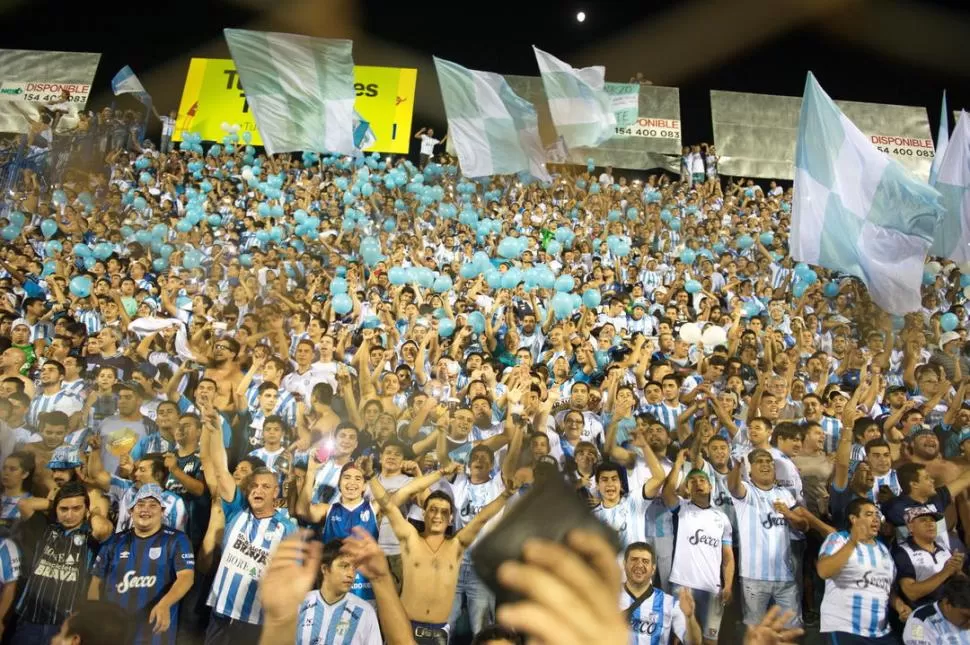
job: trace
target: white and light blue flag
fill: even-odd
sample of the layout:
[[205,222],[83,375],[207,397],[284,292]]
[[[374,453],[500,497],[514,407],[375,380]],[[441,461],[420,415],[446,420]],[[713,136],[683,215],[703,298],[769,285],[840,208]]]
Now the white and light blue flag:
[[354,130],[353,135],[355,148],[362,151],[374,144],[376,141],[376,136],[371,127],[370,122],[365,119],[355,110],[354,113]]
[[929,182],[933,186],[935,183],[940,165],[947,149],[949,138],[949,119],[947,107],[946,93],[944,89],[941,110],[941,114],[934,159],[930,169]]
[[267,152],[315,151],[350,155],[354,153],[354,101],[352,41],[318,38],[300,35],[233,29],[225,29],[224,33],[242,85]]
[[525,172],[543,181],[551,180],[545,165],[545,154],[539,135],[537,114],[533,105],[515,94],[502,75],[490,72],[471,70],[452,62],[435,57],[434,59],[448,123],[449,139],[453,141],[464,175],[472,178]]
[[151,98],[138,78],[134,73],[130,66],[126,65],[115,75],[111,82],[112,90],[115,96],[128,93],[134,94],[138,100],[147,105],[151,103]]
[[874,302],[890,314],[900,315],[918,310],[921,306],[920,289],[925,259],[943,210],[939,193],[874,147],[870,141],[839,109],[809,72],[806,82],[799,123],[796,151],[791,251],[794,259],[856,276],[865,283]]
[[952,259],[958,263],[970,262],[970,118],[965,111],[961,111],[952,136],[941,160],[934,187],[941,193],[943,205],[946,211],[937,228],[933,246],[931,250],[932,254]]
[[606,91],[605,68],[601,66],[578,69],[533,46],[554,126],[569,148],[598,146],[614,135],[617,123],[610,94]]

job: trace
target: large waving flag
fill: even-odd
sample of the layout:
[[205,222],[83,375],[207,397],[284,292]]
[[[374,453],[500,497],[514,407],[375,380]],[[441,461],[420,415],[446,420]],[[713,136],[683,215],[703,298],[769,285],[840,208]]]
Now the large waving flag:
[[539,137],[537,113],[533,105],[516,95],[501,75],[490,72],[471,70],[452,62],[435,57],[434,59],[447,117],[450,138],[454,143],[463,174],[470,177],[483,177],[498,174],[514,174],[524,171],[545,182],[551,180],[544,163],[545,153]]
[[134,94],[138,100],[147,105],[151,103],[151,98],[140,81],[129,66],[126,65],[115,75],[111,82],[112,90],[115,96],[128,93]]
[[294,151],[330,152],[349,155],[354,153],[354,101],[352,41],[315,38],[299,35],[232,29],[224,29],[225,37],[265,147],[269,154]]
[[605,68],[601,66],[578,69],[533,46],[554,125],[569,148],[597,146],[613,136],[616,123],[610,96],[605,89]]
[[941,114],[934,159],[930,169],[929,182],[931,185],[935,184],[940,165],[947,149],[949,138],[949,119],[947,107],[946,93],[944,89],[941,110]]
[[856,126],[846,118],[809,72],[806,82],[801,110],[796,150],[793,215],[791,241],[793,258],[856,276],[866,284],[874,302],[889,313],[900,315],[920,309],[920,289],[925,259],[942,211],[940,193],[913,176],[894,160],[879,152]]
[[934,255],[949,258],[959,263],[970,262],[970,118],[965,111],[961,111],[952,136],[941,160],[934,187],[942,194],[942,201],[946,211],[937,228],[932,251]]

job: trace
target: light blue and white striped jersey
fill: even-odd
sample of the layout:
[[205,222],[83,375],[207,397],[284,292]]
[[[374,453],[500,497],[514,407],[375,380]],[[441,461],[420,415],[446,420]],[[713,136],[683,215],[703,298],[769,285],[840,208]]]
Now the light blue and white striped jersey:
[[132,459],[136,461],[146,455],[155,454],[163,454],[169,452],[177,452],[177,444],[174,439],[170,440],[165,438],[159,430],[155,428],[139,440],[130,452]]
[[[130,508],[135,499],[138,489],[134,482],[112,475],[109,490],[109,496],[118,506],[118,512],[115,532],[119,533],[131,528],[132,524],[130,513]],[[163,526],[185,532],[187,517],[187,510],[181,496],[163,489],[162,496],[162,520]]]
[[381,645],[382,641],[376,613],[369,603],[349,593],[332,605],[327,603],[319,590],[310,591],[301,604],[298,615],[296,645]]
[[[674,596],[664,593],[661,589],[653,588],[650,596],[639,605],[628,618],[631,628],[630,645],[668,645],[672,633],[682,642],[686,642],[687,620]],[[637,599],[624,586],[619,601],[619,607],[622,612],[630,607]]]
[[605,524],[611,527],[619,534],[621,542],[621,553],[629,544],[640,541],[645,541],[646,535],[646,509],[652,505],[651,501],[643,498],[642,488],[636,489],[631,485],[631,490],[629,494],[622,496],[617,504],[612,507],[605,507],[602,503],[593,509],[593,514]]
[[880,476],[874,475],[874,483],[872,488],[867,495],[870,500],[876,502],[880,487],[884,486],[888,486],[896,497],[901,495],[901,489],[895,469],[891,469],[886,475]]
[[[867,544],[858,544],[846,564],[838,574],[826,580],[824,595],[820,611],[821,619],[820,632],[844,632],[867,638],[879,638],[889,633],[888,610],[889,598],[896,572],[895,564],[889,549],[877,540]],[[820,551],[820,558],[836,554],[849,540],[849,533],[844,530],[830,534],[824,541]]]
[[784,517],[773,508],[775,500],[783,502],[789,509],[795,507],[795,501],[789,490],[776,486],[766,491],[748,482],[745,486],[746,493],[743,498],[734,498],[738,524],[741,563],[740,574],[743,578],[766,581],[793,581],[791,559],[791,538],[788,524]]
[[21,556],[19,548],[13,540],[9,538],[3,538],[0,542],[0,584],[6,584],[14,582],[20,578],[21,570]]
[[74,395],[83,401],[86,398],[87,384],[82,377],[72,381],[62,381],[61,386],[62,390]]
[[[280,416],[287,425],[288,430],[293,431],[296,425],[296,400],[292,393],[281,388],[278,392],[278,399],[273,414]],[[261,383],[254,382],[247,390],[246,397],[248,407],[250,412],[255,414],[259,411],[258,396],[258,390]]]
[[85,325],[88,335],[94,335],[101,331],[104,325],[100,313],[93,310],[80,310],[75,314],[75,319]]
[[837,449],[843,426],[841,420],[826,415],[819,421],[824,434],[824,449],[826,453],[834,453]]
[[686,409],[685,404],[679,403],[675,406],[669,406],[664,400],[660,403],[655,405],[651,404],[647,404],[643,406],[644,410],[652,415],[665,427],[670,431],[676,431],[678,418]]
[[292,520],[279,513],[259,520],[252,513],[241,493],[238,489],[232,503],[222,502],[226,521],[223,543],[223,552],[207,602],[216,615],[252,624],[261,624],[263,619],[262,607],[258,595],[259,582],[269,557],[280,541],[297,529]]
[[311,503],[315,504],[324,503],[331,503],[339,499],[339,492],[338,487],[340,474],[342,467],[331,459],[321,466],[317,472],[314,481],[314,488]]
[[970,645],[970,629],[962,629],[951,622],[942,614],[938,601],[921,607],[913,611],[906,623],[903,633],[903,645]]
[[20,501],[32,497],[32,493],[26,492],[21,495],[13,496],[4,495],[0,496],[0,526],[10,527],[20,519],[21,515],[20,510],[18,505]]
[[30,403],[26,416],[27,426],[34,430],[39,429],[39,414],[57,411],[63,412],[69,417],[83,409],[83,401],[71,392],[62,389],[57,392],[49,395],[39,390]]

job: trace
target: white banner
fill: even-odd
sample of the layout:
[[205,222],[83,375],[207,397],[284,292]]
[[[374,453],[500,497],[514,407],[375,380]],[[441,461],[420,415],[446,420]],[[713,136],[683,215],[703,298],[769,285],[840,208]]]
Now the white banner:
[[[711,91],[711,104],[714,138],[720,160],[719,171],[725,175],[782,179],[794,179],[794,157],[801,98],[793,97],[719,91]],[[931,136],[926,108],[845,101],[834,101],[844,114],[864,132],[875,146],[922,179],[927,180],[934,155],[934,146]]]
[[[611,95],[611,105],[618,123],[612,137],[598,146],[566,149],[566,162],[585,166],[589,158],[598,166],[612,166],[616,168],[639,169],[665,168],[678,173],[681,145],[679,89],[667,87],[640,85],[636,94],[628,83],[608,83],[605,90]],[[563,149],[557,144],[558,136],[553,125],[541,78],[506,75],[508,83],[518,95],[535,106],[538,114],[540,136],[550,162],[558,163]]]
[[26,133],[29,125],[23,113],[36,117],[39,106],[60,102],[61,93],[65,90],[70,93],[70,101],[80,109],[84,108],[88,99],[101,54],[94,53],[60,52],[0,49],[0,132],[9,133],[13,132]]

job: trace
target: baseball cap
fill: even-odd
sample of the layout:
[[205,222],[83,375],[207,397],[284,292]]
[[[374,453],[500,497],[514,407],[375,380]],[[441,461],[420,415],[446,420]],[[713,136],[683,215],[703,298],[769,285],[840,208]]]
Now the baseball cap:
[[702,477],[710,483],[710,478],[708,473],[701,469],[695,468],[690,470],[687,474],[685,479],[689,480],[692,477]]
[[158,368],[154,365],[147,362],[143,362],[138,365],[137,371],[149,379],[155,379],[158,373]]
[[78,448],[68,445],[60,445],[52,453],[51,459],[48,463],[48,468],[52,470],[67,470],[76,468],[81,466],[82,464]]
[[127,389],[132,391],[140,398],[144,399],[146,396],[142,387],[138,384],[132,381],[125,381],[120,383],[116,383],[112,388],[113,392],[116,394],[122,390]]
[[959,341],[961,338],[959,333],[954,331],[949,331],[943,333],[940,338],[939,346],[941,350],[949,343],[955,341]]
[[938,521],[942,519],[943,515],[937,511],[934,506],[924,505],[909,507],[904,512],[904,519],[907,524],[921,517],[929,516]]
[[848,394],[842,390],[838,389],[834,389],[829,392],[827,399],[830,401],[836,396],[841,396],[847,399],[850,398]]
[[905,393],[909,391],[906,386],[902,385],[895,385],[887,388],[886,393],[887,395],[896,393],[901,392]]
[[24,318],[19,318],[14,320],[11,324],[11,330],[19,326],[24,326],[30,328],[31,326],[29,322]]
[[161,504],[163,500],[163,489],[157,484],[150,484],[143,484],[139,489],[129,507],[135,506],[140,501],[146,499],[153,498]]

